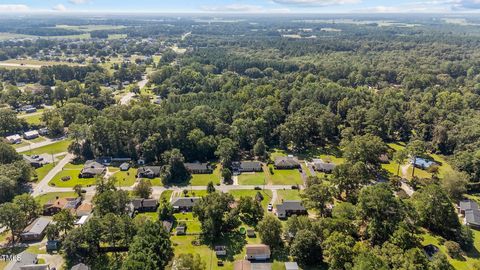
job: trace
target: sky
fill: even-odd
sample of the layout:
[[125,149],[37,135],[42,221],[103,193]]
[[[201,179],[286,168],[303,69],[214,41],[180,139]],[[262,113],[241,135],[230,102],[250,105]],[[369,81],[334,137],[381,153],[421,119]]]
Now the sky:
[[110,13],[123,12],[154,13],[255,13],[263,14],[284,13],[465,13],[480,12],[480,0],[0,0],[0,13],[24,13],[47,12],[59,13],[78,12],[89,12]]

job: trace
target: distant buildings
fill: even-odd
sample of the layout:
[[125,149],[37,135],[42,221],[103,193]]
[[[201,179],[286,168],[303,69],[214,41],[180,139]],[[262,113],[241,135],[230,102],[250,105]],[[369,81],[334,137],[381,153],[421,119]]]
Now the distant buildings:
[[15,135],[7,136],[6,139],[7,141],[12,144],[20,144],[22,141],[22,137],[18,134],[13,134]]

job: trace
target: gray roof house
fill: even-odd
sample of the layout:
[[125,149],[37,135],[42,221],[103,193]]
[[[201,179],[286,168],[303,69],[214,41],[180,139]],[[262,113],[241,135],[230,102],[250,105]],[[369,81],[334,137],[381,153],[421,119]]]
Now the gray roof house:
[[288,156],[286,157],[279,157],[275,158],[274,165],[275,169],[290,169],[299,168],[300,166],[300,164],[297,157],[292,156]]
[[48,270],[49,266],[45,264],[37,264],[38,262],[38,258],[36,254],[33,254],[29,252],[23,252],[17,255],[18,260],[13,260],[9,262],[5,269],[6,270],[28,270],[32,269],[37,270]]
[[259,172],[263,170],[262,168],[262,164],[260,162],[254,161],[241,161],[239,162],[234,162],[233,165],[234,170],[241,172]]
[[24,230],[20,235],[22,241],[38,241],[42,240],[45,234],[45,231],[48,226],[51,220],[41,217],[34,221],[24,229]]
[[291,200],[287,201],[284,201],[280,204],[276,205],[276,213],[279,218],[286,218],[292,215],[304,215],[308,214],[306,209],[299,200]]
[[82,263],[80,263],[76,265],[71,268],[71,270],[88,270],[92,269],[88,266]]
[[212,168],[210,167],[208,163],[184,163],[185,168],[191,173],[194,174],[209,174],[213,172]]
[[92,160],[88,160],[85,164],[79,175],[82,178],[90,178],[95,177],[95,176],[104,174],[106,171],[106,167],[102,164],[96,161]]
[[195,204],[199,202],[201,198],[199,197],[177,197],[172,199],[171,204],[175,211],[191,211],[193,208]]
[[470,200],[462,200],[464,201],[460,201],[459,206],[459,212],[464,215],[466,210],[479,210],[478,204],[474,201]]
[[131,203],[134,211],[145,212],[155,212],[158,207],[158,201],[155,199],[150,199],[134,198],[136,199],[132,199]]
[[331,173],[336,166],[334,163],[332,163],[326,162],[321,159],[314,159],[313,162],[313,168],[317,171],[323,172],[326,173]]
[[471,228],[480,229],[480,211],[477,209],[471,209],[465,211],[465,224]]
[[137,171],[137,178],[150,178],[150,179],[161,176],[160,175],[161,167],[159,166],[143,166],[145,167],[140,167]]

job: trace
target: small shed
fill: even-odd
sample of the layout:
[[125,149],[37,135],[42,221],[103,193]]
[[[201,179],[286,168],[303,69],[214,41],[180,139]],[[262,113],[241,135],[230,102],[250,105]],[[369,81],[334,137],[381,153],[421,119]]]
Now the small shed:
[[130,167],[130,164],[126,162],[122,163],[119,167],[121,171],[128,171]]

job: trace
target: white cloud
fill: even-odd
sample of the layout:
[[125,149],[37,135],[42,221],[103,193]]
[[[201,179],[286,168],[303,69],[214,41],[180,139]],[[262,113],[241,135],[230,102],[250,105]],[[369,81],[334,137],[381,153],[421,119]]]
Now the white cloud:
[[70,3],[78,5],[79,4],[85,4],[91,1],[89,0],[69,0]]
[[272,0],[273,3],[289,5],[293,5],[314,6],[328,6],[334,5],[355,4],[360,3],[363,1],[359,0]]
[[0,4],[0,12],[26,12],[30,10],[30,9],[27,5],[19,4]]
[[63,4],[59,4],[53,7],[54,12],[55,11],[59,11],[62,12],[67,11],[67,9]]
[[454,3],[452,7],[455,10],[463,10],[461,9],[475,10],[480,9],[480,0],[456,0],[458,1],[454,1]]

